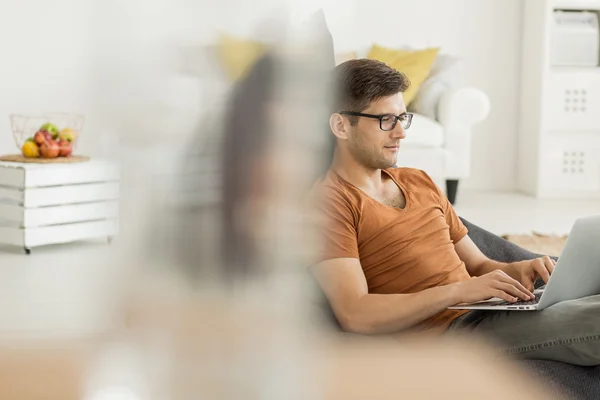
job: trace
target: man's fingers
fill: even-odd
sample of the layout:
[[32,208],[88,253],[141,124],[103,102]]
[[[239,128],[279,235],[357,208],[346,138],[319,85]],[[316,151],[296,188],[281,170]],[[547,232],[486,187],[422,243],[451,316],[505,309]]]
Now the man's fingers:
[[519,299],[516,297],[512,296],[508,294],[502,290],[494,290],[492,293],[493,297],[497,297],[509,302],[515,302]]
[[551,271],[549,271],[548,266],[553,267],[549,257],[545,256],[544,258],[539,258],[532,261],[532,266],[536,273],[542,278],[545,283],[548,283]]
[[528,296],[533,297],[533,293],[530,291],[522,284],[518,281],[514,279],[506,274],[502,274],[501,276],[500,274],[500,281],[511,285],[515,287],[520,291],[524,293]]
[[515,297],[517,297],[525,301],[527,301],[531,300],[531,296],[527,290],[525,289],[524,291],[519,289],[515,286],[509,283],[501,282],[497,282],[497,286],[496,287],[506,293]]
[[528,293],[533,293],[534,287],[535,277],[525,276],[523,276],[523,282],[521,282],[523,286],[527,289]]
[[548,256],[544,256],[543,259],[545,265],[550,275],[553,273],[555,265],[556,265],[556,261]]
[[[535,286],[533,282],[525,282],[524,286],[525,286],[527,290],[531,293],[535,290]],[[534,295],[531,296],[534,297]]]

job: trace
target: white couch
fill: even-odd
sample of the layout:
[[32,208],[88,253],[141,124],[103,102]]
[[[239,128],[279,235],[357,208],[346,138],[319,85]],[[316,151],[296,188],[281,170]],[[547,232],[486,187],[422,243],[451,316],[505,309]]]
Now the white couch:
[[402,141],[400,150],[398,154],[398,166],[418,168],[425,171],[443,188],[445,183],[447,195],[451,202],[455,203],[458,182],[469,176],[471,165],[471,133],[473,125],[485,119],[489,113],[490,103],[487,95],[477,88],[464,87],[446,91],[441,97],[437,105],[437,120],[415,113],[411,127],[407,132],[407,137]]
[[[489,113],[490,103],[486,94],[477,88],[449,86],[445,82],[442,96],[424,96],[424,98],[439,98],[433,108],[429,107],[430,113],[436,115],[436,119],[416,113],[411,127],[407,132],[407,138],[402,142],[398,157],[397,165],[418,168],[426,171],[447,194],[451,202],[455,201],[458,182],[469,176],[471,163],[471,133],[473,125],[485,119]],[[205,94],[206,106],[222,104],[229,94],[227,87],[231,84],[225,76],[214,46],[199,48],[182,49],[179,73],[202,79],[202,87]],[[454,64],[456,60],[438,57],[432,71],[443,69],[448,64]],[[358,55],[365,57],[369,50],[366,48],[357,53],[352,53],[352,59]],[[347,54],[336,55],[336,64],[347,59]],[[427,83],[433,77],[429,77],[423,84],[421,91],[427,90]],[[433,91],[439,90],[439,86],[434,86]],[[433,105],[428,101],[428,107]]]

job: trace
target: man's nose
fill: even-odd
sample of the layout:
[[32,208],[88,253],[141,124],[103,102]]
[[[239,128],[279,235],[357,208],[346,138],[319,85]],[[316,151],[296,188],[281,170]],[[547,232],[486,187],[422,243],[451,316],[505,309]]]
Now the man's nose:
[[402,139],[406,138],[406,132],[402,127],[400,122],[399,121],[391,132],[394,139]]

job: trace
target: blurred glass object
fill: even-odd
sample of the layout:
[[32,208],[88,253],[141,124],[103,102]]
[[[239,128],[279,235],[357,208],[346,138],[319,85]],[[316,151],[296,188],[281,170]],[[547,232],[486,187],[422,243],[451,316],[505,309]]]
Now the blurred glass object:
[[[148,243],[137,262],[144,266],[125,300],[126,346],[108,345],[104,354],[131,352],[130,369],[141,371],[152,399],[159,393],[176,393],[182,397],[288,399],[318,398],[308,376],[306,330],[308,295],[313,290],[306,270],[312,247],[303,203],[318,173],[324,170],[323,146],[328,137],[325,130],[326,79],[333,64],[333,54],[325,54],[322,35],[328,31],[315,29],[315,22],[324,25],[323,15],[318,15],[307,23],[286,27],[287,13],[271,26],[265,52],[241,79],[223,87],[229,94],[225,101],[214,85],[214,102],[205,109],[185,153],[170,153],[179,168],[165,180],[153,176],[143,206],[150,217],[139,239]],[[123,384],[106,367],[96,369],[95,388],[99,393]],[[117,358],[107,365],[127,363]],[[266,37],[265,23],[262,27],[261,37]]]

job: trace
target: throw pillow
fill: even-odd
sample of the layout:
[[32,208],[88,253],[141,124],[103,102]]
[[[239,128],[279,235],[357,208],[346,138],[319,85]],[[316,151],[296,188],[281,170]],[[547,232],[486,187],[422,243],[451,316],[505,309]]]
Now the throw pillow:
[[372,59],[376,59],[384,62],[407,76],[411,83],[410,87],[403,95],[405,103],[407,107],[415,97],[421,85],[428,77],[433,64],[439,51],[439,48],[433,48],[415,51],[391,49],[376,45],[373,45],[367,57]]
[[244,39],[240,39],[229,35],[224,34],[219,37],[217,45],[217,52],[224,66],[227,75],[231,81],[238,81],[243,78],[266,51],[266,45],[256,41]]
[[431,118],[437,121],[437,106],[442,96],[448,91],[454,88],[461,86],[461,63],[459,58],[451,55],[443,54],[439,54],[433,65],[429,76],[421,86],[418,92],[410,105],[409,110]]

